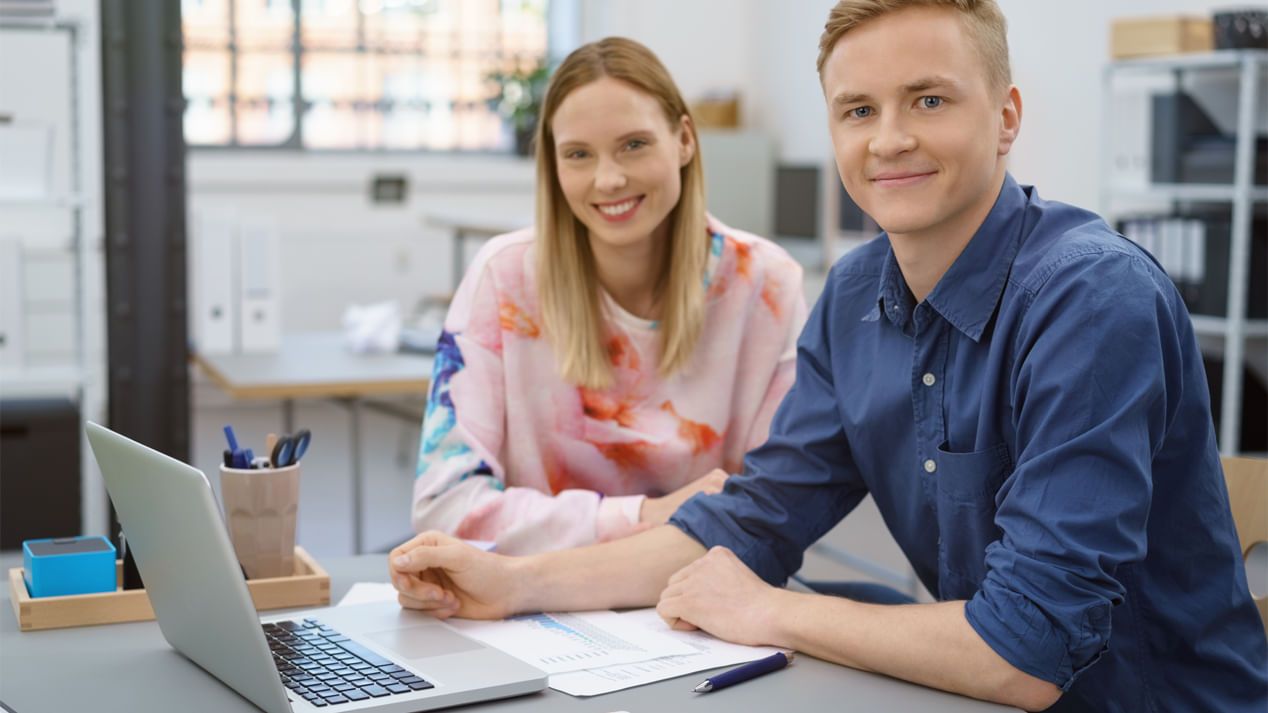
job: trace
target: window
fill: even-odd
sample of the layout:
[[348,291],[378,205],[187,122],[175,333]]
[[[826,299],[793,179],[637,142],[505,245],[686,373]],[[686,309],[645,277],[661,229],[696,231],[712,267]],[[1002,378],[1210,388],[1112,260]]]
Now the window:
[[526,71],[546,61],[546,0],[183,0],[185,132],[188,145],[250,147],[273,146],[320,149],[491,150],[510,148],[514,135],[491,105],[499,87],[489,76],[495,72]]

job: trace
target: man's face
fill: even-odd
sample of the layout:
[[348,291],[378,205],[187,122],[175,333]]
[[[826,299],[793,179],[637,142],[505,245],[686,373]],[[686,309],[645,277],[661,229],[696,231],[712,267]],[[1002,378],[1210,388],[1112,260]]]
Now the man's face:
[[995,192],[1003,170],[1002,156],[1006,154],[1017,131],[1004,108],[1014,96],[990,86],[985,65],[954,9],[915,7],[883,15],[848,31],[837,43],[824,66],[823,81],[836,162],[846,190],[854,201],[891,235],[934,236],[958,229],[975,229],[996,198]]

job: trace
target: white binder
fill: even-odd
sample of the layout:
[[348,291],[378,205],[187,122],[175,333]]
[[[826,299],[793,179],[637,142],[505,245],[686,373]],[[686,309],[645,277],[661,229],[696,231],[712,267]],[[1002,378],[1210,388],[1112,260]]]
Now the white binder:
[[276,352],[279,348],[281,336],[280,319],[280,240],[275,224],[270,220],[259,218],[243,219],[239,224],[239,302],[240,350],[244,353]]
[[198,352],[206,354],[236,353],[238,334],[237,318],[238,302],[236,278],[239,269],[237,243],[238,239],[236,219],[231,212],[202,211],[194,216],[193,229],[194,248],[191,252],[194,260],[190,273],[193,277],[194,342]]

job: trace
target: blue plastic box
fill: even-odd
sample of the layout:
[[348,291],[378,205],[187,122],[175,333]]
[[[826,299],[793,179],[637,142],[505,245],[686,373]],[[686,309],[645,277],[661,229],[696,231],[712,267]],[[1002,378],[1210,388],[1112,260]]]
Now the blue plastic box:
[[30,597],[46,597],[108,592],[116,591],[116,549],[106,538],[99,536],[36,539],[23,541],[23,574]]

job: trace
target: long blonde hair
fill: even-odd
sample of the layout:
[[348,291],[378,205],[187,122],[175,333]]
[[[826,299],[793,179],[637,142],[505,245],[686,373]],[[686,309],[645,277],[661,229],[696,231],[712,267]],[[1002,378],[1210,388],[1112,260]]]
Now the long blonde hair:
[[[570,210],[559,182],[552,120],[561,103],[572,91],[606,76],[628,83],[657,100],[671,126],[676,126],[690,111],[665,67],[647,47],[626,38],[611,37],[584,45],[571,53],[555,71],[544,98],[536,134],[537,187],[536,192],[537,280],[542,319],[564,378],[586,388],[604,388],[612,383],[612,370],[608,353],[597,270],[586,227]],[[681,195],[670,215],[670,241],[656,286],[661,306],[659,324],[660,343],[659,368],[662,375],[671,374],[687,365],[702,329],[705,295],[703,280],[709,250],[702,162],[693,122],[688,121],[683,130],[691,131],[696,150],[681,171]]]

